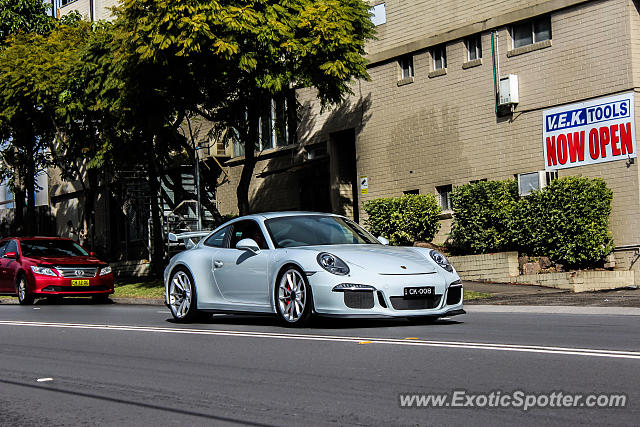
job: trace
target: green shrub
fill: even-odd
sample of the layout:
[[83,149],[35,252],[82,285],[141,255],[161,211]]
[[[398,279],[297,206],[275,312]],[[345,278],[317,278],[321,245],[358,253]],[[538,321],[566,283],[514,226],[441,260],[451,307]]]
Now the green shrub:
[[517,184],[514,180],[474,183],[461,186],[455,189],[451,196],[454,212],[454,220],[449,240],[452,252],[463,254],[476,254],[510,250],[518,250],[522,255],[547,256],[553,261],[571,268],[594,267],[614,248],[608,227],[613,194],[602,179],[592,179],[581,177],[566,177],[554,181],[547,187],[522,198],[518,197]]
[[608,189],[604,180],[598,178],[592,179],[581,177],[565,177],[554,181],[542,191],[537,191],[521,200],[513,218],[513,237],[522,253],[529,255],[546,255],[556,262],[571,268],[577,268],[595,266],[613,250],[613,243],[609,229],[609,218],[613,193]]
[[455,213],[449,240],[449,246],[452,253],[465,254],[478,254],[511,250],[514,246],[511,237],[511,225],[512,213],[518,202],[518,187],[515,180],[508,180],[504,181],[486,181],[463,185],[455,188],[451,194],[452,207]]
[[431,241],[440,228],[439,217],[441,210],[436,198],[432,193],[423,195],[407,195],[397,198],[379,198],[364,203],[363,208],[368,215],[367,225],[371,233],[377,236],[382,236],[388,239],[392,245],[411,245],[416,241]]

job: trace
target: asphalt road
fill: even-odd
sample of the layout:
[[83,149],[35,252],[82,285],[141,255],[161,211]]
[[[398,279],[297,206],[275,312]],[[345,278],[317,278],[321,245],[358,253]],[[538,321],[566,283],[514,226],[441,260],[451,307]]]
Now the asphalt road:
[[[168,310],[157,306],[95,305],[90,304],[19,306],[0,303],[0,425],[461,425],[565,425],[570,424],[637,425],[640,413],[640,315],[592,314],[558,310],[505,308],[469,307],[471,313],[432,324],[416,325],[403,321],[316,320],[309,328],[294,330],[282,328],[270,317],[216,316],[210,322],[187,325],[172,324]],[[448,393],[463,389],[474,395],[499,391],[504,394],[519,390],[527,394],[559,392],[580,394],[601,393],[625,393],[628,399],[626,408],[536,408],[524,411],[520,408],[400,408],[400,393]]]

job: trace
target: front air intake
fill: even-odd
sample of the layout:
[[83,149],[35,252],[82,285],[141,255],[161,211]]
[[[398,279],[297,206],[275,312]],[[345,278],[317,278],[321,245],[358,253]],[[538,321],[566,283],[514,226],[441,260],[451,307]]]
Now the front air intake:
[[347,307],[354,309],[370,309],[374,307],[374,293],[366,291],[344,291],[344,302]]

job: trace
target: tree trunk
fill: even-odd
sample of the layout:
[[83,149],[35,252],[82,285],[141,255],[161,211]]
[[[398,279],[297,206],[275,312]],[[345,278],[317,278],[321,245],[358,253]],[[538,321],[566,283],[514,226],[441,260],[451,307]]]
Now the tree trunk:
[[255,155],[256,143],[258,142],[259,132],[258,134],[260,111],[260,102],[248,106],[248,112],[247,116],[248,120],[244,141],[245,153],[245,158],[240,180],[237,189],[238,208],[240,216],[249,214],[251,211],[249,200],[249,190],[256,163]]
[[152,274],[156,276],[162,274],[162,270],[164,259],[164,245],[160,206],[159,205],[159,197],[161,187],[159,177],[160,173],[157,169],[150,152],[147,156],[148,161],[147,164],[148,168],[150,195],[150,206],[152,223],[151,238],[151,268]]
[[27,199],[26,214],[24,222],[25,226],[25,234],[29,236],[35,235],[37,231],[36,228],[35,195],[35,180],[36,168],[34,159],[35,155],[31,156],[27,156],[25,175],[23,181]]

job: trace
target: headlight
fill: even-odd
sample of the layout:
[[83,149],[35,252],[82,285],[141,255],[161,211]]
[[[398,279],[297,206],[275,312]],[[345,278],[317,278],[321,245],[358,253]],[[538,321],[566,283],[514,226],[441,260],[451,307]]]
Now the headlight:
[[112,268],[110,266],[106,266],[101,268],[100,273],[99,275],[101,276],[109,274],[112,272]]
[[443,254],[435,250],[431,250],[430,253],[431,258],[441,267],[447,271],[449,272],[453,272],[453,268],[452,266]]
[[320,266],[327,271],[333,274],[340,275],[345,275],[349,274],[349,268],[346,263],[336,256],[332,254],[322,252],[317,257],[317,261]]
[[57,277],[57,275],[55,271],[51,268],[47,267],[35,266],[31,266],[31,270],[36,274]]

